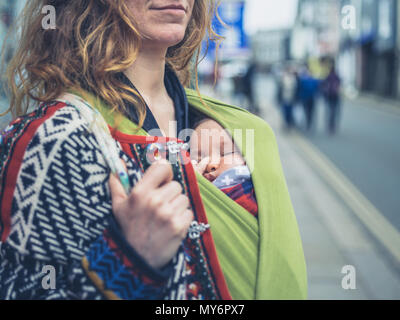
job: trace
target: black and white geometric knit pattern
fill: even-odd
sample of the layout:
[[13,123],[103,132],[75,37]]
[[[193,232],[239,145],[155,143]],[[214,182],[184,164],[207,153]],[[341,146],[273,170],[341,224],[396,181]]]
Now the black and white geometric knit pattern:
[[[70,259],[80,259],[86,251],[85,242],[92,241],[101,234],[105,226],[98,221],[106,221],[105,217],[110,214],[111,206],[105,201],[100,201],[99,197],[106,198],[108,190],[103,189],[109,176],[109,170],[99,150],[95,147],[97,143],[92,135],[84,135],[87,131],[77,111],[67,106],[57,111],[55,115],[40,126],[26,150],[17,181],[17,187],[14,195],[13,204],[12,228],[8,243],[19,252],[32,254],[34,258],[42,260],[55,260],[64,264]],[[68,192],[71,185],[75,193]]]

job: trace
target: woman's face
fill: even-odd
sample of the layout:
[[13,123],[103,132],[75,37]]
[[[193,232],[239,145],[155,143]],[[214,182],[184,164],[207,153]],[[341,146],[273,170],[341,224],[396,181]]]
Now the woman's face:
[[135,20],[135,23],[139,31],[143,37],[143,47],[158,47],[167,48],[175,45],[182,41],[184,37],[186,29],[191,18],[193,8],[195,0],[127,0],[128,6]]

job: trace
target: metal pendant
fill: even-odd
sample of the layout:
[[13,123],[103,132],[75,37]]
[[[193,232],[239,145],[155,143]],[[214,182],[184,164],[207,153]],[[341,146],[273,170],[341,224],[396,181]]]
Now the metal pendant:
[[200,238],[201,233],[205,232],[206,230],[210,228],[210,224],[198,223],[198,221],[192,221],[192,222],[189,228],[188,234],[190,239],[196,239]]

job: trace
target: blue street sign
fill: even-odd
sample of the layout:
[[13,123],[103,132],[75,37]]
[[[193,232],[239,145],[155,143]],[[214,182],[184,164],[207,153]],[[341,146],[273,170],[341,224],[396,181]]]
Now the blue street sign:
[[[245,1],[239,0],[237,1],[230,1],[221,3],[218,9],[218,13],[221,19],[226,25],[225,27],[215,16],[213,22],[213,28],[217,33],[225,38],[222,43],[221,48],[221,57],[228,58],[244,51],[248,49],[248,40],[244,28],[244,17]],[[215,55],[215,43],[210,41],[208,53],[209,58],[213,59]]]

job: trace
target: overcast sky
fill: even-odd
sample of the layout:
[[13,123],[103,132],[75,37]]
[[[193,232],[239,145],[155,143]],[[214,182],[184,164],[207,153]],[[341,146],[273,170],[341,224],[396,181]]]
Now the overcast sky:
[[296,16],[298,0],[247,0],[247,6],[245,14],[245,29],[250,35],[260,29],[264,30],[267,29],[272,29],[290,27],[293,23]]

